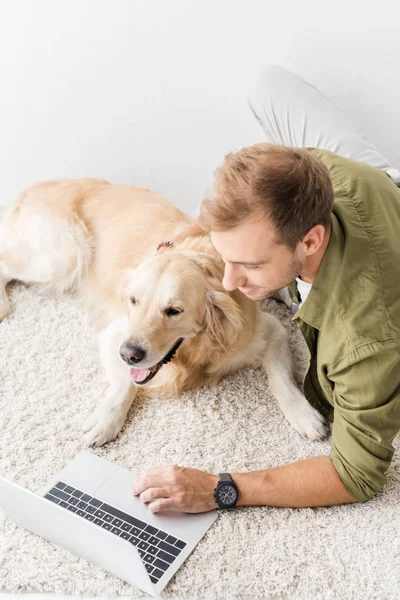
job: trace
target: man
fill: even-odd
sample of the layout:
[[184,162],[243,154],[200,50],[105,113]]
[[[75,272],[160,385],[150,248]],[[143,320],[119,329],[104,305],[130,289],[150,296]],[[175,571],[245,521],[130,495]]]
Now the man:
[[213,197],[203,202],[199,223],[209,232],[214,246],[225,262],[224,287],[228,290],[238,289],[256,301],[269,297],[288,284],[299,309],[294,316],[306,340],[310,353],[309,368],[304,381],[304,392],[308,400],[332,422],[332,447],[330,456],[314,457],[281,467],[255,472],[226,474],[222,477],[199,470],[170,466],[150,469],[139,477],[133,490],[153,513],[165,510],[200,512],[224,506],[259,505],[294,507],[324,506],[368,500],[382,488],[393,454],[392,442],[400,427],[400,192],[400,175],[326,98],[300,78],[279,67],[269,66],[249,101],[271,144],[260,144],[227,156],[217,172]]

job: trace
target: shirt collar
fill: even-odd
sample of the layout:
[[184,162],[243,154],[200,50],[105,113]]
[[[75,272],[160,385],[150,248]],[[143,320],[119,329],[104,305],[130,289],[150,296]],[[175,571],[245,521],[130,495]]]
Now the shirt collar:
[[310,292],[306,301],[294,315],[292,320],[300,319],[319,330],[321,328],[324,318],[324,312],[329,303],[332,299],[332,293],[342,261],[343,257],[345,242],[345,235],[340,223],[335,214],[331,214],[331,236]]

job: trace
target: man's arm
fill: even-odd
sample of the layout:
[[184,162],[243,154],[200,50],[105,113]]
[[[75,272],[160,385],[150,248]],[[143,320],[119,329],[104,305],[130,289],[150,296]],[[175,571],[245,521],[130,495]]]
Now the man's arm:
[[[246,473],[230,473],[239,490],[239,505],[264,505],[286,507],[315,507],[369,500],[385,484],[385,472],[389,466],[393,455],[392,441],[400,426],[399,342],[395,339],[382,343],[366,344],[337,365],[331,375],[331,380],[334,385],[334,418],[332,434],[332,450],[330,456],[313,457],[280,467]],[[140,476],[135,483],[134,492],[144,502],[149,503],[149,510],[156,512],[169,509],[188,512],[203,512],[216,508],[213,493],[219,476],[196,469],[169,466],[150,469]]]
[[[336,471],[330,458],[325,456],[306,459],[280,467],[259,471],[244,473],[230,473],[239,491],[238,506],[251,505],[289,507],[313,507],[355,502],[355,498],[346,489]],[[138,477],[134,485],[133,493],[140,496],[141,501],[148,504],[151,512],[160,512],[166,510],[172,510],[195,513],[208,511],[217,508],[213,493],[218,481],[218,475],[208,473],[197,469],[174,466],[153,467]]]
[[320,456],[306,459],[280,467],[255,472],[231,474],[233,479],[239,490],[238,506],[252,505],[300,508],[301,507],[316,507],[355,502],[357,501],[347,490],[336,471],[332,461],[328,456]]

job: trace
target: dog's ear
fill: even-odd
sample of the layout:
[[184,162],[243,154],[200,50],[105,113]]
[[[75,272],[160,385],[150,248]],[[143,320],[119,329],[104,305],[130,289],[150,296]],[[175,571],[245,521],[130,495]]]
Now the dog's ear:
[[242,328],[243,324],[240,308],[231,296],[226,292],[217,290],[209,290],[207,294],[205,311],[206,329],[211,340],[220,346],[226,351],[231,347]]
[[120,284],[120,296],[124,302],[127,301],[133,292],[132,285],[133,284],[136,271],[136,269],[132,268],[126,268],[121,271]]

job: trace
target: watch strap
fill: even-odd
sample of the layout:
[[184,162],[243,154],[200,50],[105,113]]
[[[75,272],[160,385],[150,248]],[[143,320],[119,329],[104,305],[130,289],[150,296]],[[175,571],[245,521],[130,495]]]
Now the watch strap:
[[233,480],[230,474],[228,473],[220,473],[219,476],[219,481],[225,482],[226,481],[232,481],[233,483]]

